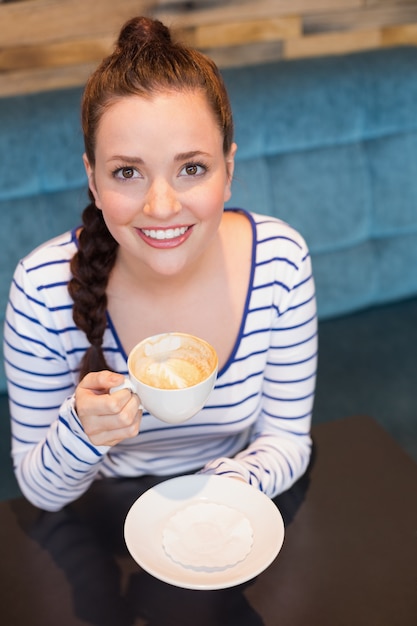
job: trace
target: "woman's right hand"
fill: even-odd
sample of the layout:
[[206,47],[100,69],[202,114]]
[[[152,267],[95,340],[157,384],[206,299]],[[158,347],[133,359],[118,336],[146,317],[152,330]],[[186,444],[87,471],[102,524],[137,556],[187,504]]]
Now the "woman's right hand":
[[113,446],[125,439],[135,437],[139,431],[142,415],[139,397],[128,389],[124,389],[110,394],[110,389],[123,383],[124,379],[123,375],[105,370],[98,372],[91,372],[84,377],[77,387],[75,393],[75,408],[80,421],[91,443],[96,446]]

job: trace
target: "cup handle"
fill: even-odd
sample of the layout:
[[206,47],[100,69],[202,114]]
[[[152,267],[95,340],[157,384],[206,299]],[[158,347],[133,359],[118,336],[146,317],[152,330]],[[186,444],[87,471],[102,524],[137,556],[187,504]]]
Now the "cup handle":
[[[129,378],[127,377],[126,376],[123,383],[117,386],[113,387],[109,389],[109,394],[112,394],[123,389],[129,389],[132,393],[136,393],[136,392]],[[144,411],[144,408],[142,404],[140,404],[139,409],[140,410]]]

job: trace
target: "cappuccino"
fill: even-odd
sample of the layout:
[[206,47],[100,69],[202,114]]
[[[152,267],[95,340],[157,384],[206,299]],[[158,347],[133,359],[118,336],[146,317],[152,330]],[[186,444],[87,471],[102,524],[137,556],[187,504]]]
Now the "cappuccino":
[[144,384],[153,387],[163,389],[182,389],[194,386],[206,380],[217,366],[217,356],[215,350],[206,342],[193,336],[179,333],[167,333],[142,342],[139,349],[135,350],[131,365],[133,375]]

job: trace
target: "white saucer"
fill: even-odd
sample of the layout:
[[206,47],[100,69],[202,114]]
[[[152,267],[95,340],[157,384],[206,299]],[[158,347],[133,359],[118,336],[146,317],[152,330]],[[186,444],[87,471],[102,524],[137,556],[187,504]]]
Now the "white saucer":
[[[270,565],[280,551],[284,538],[284,523],[276,505],[263,493],[244,483],[230,478],[212,475],[197,474],[168,480],[146,491],[132,506],[126,517],[124,532],[127,547],[134,560],[146,571],[162,581],[184,588],[204,590],[219,589],[235,586],[255,577]],[[241,559],[227,564],[216,562],[216,567],[195,567],[196,562],[183,564],[174,561],[164,547],[164,534],[170,527],[175,516],[186,514],[187,507],[194,515],[200,504],[212,504],[236,510],[237,518],[244,519],[251,530],[250,543]],[[201,546],[200,554],[204,553],[205,547]]]

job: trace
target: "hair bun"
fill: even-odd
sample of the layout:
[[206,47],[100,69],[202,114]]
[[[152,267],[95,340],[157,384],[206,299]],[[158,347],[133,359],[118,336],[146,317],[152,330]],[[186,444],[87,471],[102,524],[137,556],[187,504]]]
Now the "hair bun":
[[118,38],[117,47],[121,50],[128,48],[137,48],[149,43],[172,44],[171,35],[169,29],[160,21],[141,16],[133,18],[126,23],[122,29]]

